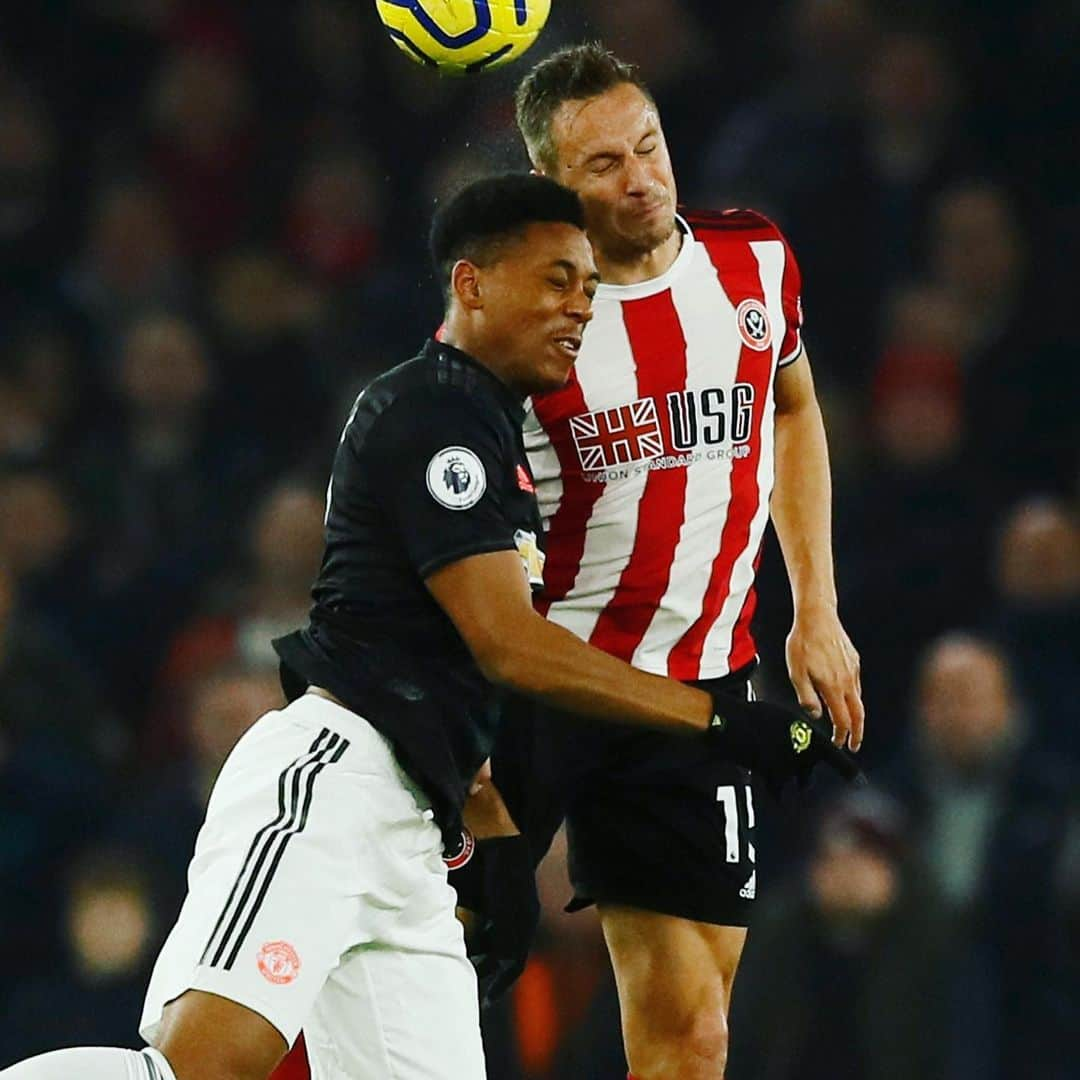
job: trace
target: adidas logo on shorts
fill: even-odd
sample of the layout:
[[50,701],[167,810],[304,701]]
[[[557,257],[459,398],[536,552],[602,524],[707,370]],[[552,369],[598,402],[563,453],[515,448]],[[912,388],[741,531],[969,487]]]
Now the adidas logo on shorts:
[[740,890],[739,896],[744,899],[755,899],[756,895],[756,870],[751,873],[750,877],[744,886]]

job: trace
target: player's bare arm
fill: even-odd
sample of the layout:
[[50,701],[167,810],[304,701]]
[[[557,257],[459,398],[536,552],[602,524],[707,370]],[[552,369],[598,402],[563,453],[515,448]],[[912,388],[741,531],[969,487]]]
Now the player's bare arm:
[[779,539],[792,591],[795,619],[785,647],[789,676],[802,706],[815,716],[826,706],[833,722],[835,744],[857,750],[863,740],[864,710],[861,695],[859,657],[839,619],[831,542],[831,485],[826,437],[821,412],[816,398],[810,364],[804,348],[801,357],[778,370],[775,387],[775,483],[770,512]]
[[462,819],[465,826],[477,840],[517,835],[519,831],[492,779],[491,764],[489,758],[481,768],[474,779],[462,812]]
[[517,551],[502,551],[469,557],[444,567],[426,579],[427,588],[452,621],[486,677],[493,682],[542,699],[559,708],[604,719],[691,732],[708,730],[713,714],[713,700],[708,693],[680,683],[643,672],[587,644],[568,631],[534,612],[529,586]]

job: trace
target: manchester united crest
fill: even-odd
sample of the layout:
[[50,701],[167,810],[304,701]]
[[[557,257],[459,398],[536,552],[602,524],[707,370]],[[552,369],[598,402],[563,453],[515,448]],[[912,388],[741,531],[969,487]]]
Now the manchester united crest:
[[284,941],[274,941],[263,944],[257,956],[257,965],[260,972],[267,981],[277,985],[286,985],[294,981],[299,973],[301,966],[300,958],[292,945]]

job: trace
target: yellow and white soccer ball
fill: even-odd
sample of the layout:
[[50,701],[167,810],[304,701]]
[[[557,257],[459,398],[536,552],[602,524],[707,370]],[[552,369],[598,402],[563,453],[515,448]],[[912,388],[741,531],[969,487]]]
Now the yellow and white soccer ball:
[[432,67],[445,74],[462,75],[491,70],[518,58],[533,44],[546,22],[550,12],[551,0],[376,0],[377,13],[394,43],[414,61]]

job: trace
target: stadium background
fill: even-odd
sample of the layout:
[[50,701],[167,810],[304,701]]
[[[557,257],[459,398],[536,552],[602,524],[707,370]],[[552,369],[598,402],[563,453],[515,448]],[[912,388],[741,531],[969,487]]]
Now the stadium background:
[[[335,439],[352,397],[374,374],[411,355],[440,315],[422,241],[434,201],[464,177],[522,164],[509,99],[522,64],[475,81],[445,82],[408,63],[381,34],[370,3],[341,1],[47,0],[0,11],[0,1032],[0,1064],[64,1043],[131,1044],[148,965],[182,895],[184,869],[214,770],[244,725],[279,698],[268,638],[301,620],[320,547],[322,493]],[[661,107],[684,202],[711,207],[748,204],[773,215],[791,239],[805,274],[806,334],[831,435],[841,612],[863,657],[872,793],[852,803],[822,791],[796,816],[761,806],[763,901],[736,992],[731,1079],[1075,1077],[1080,1054],[1080,749],[1076,395],[1077,5],[1058,2],[767,0],[745,6],[705,0],[559,1],[532,59],[564,42],[596,35],[643,68]],[[544,923],[535,961],[489,1030],[492,1080],[620,1076],[616,1005],[594,917],[560,914],[566,884],[555,859],[543,866]],[[758,625],[766,693],[787,694],[782,658],[789,608],[775,546],[765,551]]]

